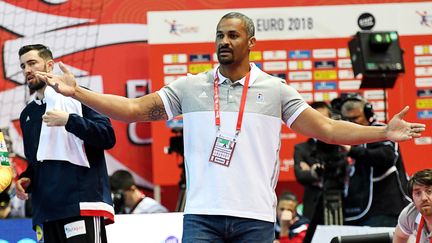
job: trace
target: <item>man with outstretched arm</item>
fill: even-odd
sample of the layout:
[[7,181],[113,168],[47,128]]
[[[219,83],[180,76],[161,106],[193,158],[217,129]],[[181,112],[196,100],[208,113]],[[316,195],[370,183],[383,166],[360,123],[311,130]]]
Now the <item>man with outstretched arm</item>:
[[331,119],[310,108],[298,92],[281,79],[270,75],[262,71],[254,64],[249,61],[249,54],[256,44],[254,24],[250,18],[240,13],[232,12],[223,16],[217,25],[215,43],[218,60],[220,65],[212,70],[198,74],[182,77],[166,86],[157,92],[138,98],[131,99],[109,94],[100,94],[80,88],[69,70],[61,65],[64,74],[60,76],[47,73],[39,72],[37,77],[46,82],[58,92],[78,100],[83,103],[112,118],[128,122],[164,120],[183,114],[184,128],[184,143],[187,189],[185,212],[183,227],[183,242],[272,242],[274,238],[274,226],[277,201],[274,189],[279,175],[279,155],[281,120],[295,131],[309,137],[314,137],[327,143],[356,144],[389,139],[397,141],[401,141],[420,136],[420,132],[424,131],[424,125],[401,120],[408,110],[406,106],[386,127],[368,127]]

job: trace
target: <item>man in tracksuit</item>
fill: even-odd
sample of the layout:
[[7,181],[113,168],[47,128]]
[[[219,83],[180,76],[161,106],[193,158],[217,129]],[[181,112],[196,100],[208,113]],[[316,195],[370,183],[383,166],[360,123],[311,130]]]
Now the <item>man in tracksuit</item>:
[[[95,242],[106,242],[104,218],[113,223],[114,213],[106,165],[104,150],[112,148],[115,143],[115,135],[109,119],[80,103],[68,109],[77,109],[81,114],[70,112],[57,108],[74,104],[67,100],[55,100],[56,95],[51,92],[56,109],[48,110],[48,93],[50,88],[43,82],[35,78],[35,71],[52,72],[54,63],[51,51],[42,44],[24,46],[19,50],[20,64],[27,84],[30,90],[35,92],[35,99],[27,105],[20,115],[20,122],[23,138],[25,155],[28,161],[28,169],[21,174],[17,184],[17,196],[21,199],[29,199],[27,192],[31,194],[33,221],[33,226],[36,231],[39,242],[51,243],[74,242],[80,243]],[[79,159],[69,161],[63,158],[75,158],[80,152],[84,155]],[[81,142],[82,146],[77,146],[69,141]],[[47,135],[54,139],[41,138]],[[59,139],[64,139],[64,143],[58,143]]]

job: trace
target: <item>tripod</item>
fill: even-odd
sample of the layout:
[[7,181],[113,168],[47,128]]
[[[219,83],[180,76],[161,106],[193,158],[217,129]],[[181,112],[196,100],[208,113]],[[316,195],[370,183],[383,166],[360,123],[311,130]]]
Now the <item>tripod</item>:
[[184,210],[185,205],[186,201],[186,189],[185,166],[184,152],[183,135],[183,129],[181,128],[173,128],[172,131],[175,135],[170,138],[169,145],[168,153],[170,154],[174,153],[180,156],[181,156],[182,160],[179,166],[181,170],[180,180],[178,184],[179,186],[179,192],[175,211],[178,212],[183,212]]
[[324,224],[327,225],[343,225],[343,218],[342,195],[342,191],[338,190],[324,190],[323,198],[324,214]]
[[179,166],[182,168],[181,179],[180,177],[179,188],[179,192],[176,207],[175,211],[178,212],[183,212],[185,207],[186,199],[186,184],[185,177],[184,162],[184,158],[182,162]]

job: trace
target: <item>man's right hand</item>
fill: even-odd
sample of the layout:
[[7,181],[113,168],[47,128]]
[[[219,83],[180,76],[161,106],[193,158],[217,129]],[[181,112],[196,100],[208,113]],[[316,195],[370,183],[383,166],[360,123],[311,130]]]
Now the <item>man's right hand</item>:
[[28,200],[28,194],[25,190],[27,189],[31,182],[30,178],[25,177],[21,177],[16,183],[16,195],[19,199],[24,200]]
[[63,73],[63,75],[57,75],[50,73],[45,72],[41,72],[39,71],[35,73],[37,78],[53,88],[56,92],[63,94],[65,96],[74,96],[75,92],[75,91],[78,87],[74,76],[72,72],[68,69],[67,70],[66,66],[61,62],[60,61],[59,66]]

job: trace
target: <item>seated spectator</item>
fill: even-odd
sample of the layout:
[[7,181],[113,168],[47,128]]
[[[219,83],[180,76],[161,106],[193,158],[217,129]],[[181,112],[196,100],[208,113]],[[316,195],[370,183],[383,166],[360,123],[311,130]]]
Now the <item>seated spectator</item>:
[[408,182],[408,191],[413,201],[403,209],[399,216],[398,222],[393,239],[393,243],[407,243],[410,236],[414,236],[417,243],[427,243],[432,242],[432,169],[425,169],[415,173]]
[[165,213],[169,211],[163,206],[155,200],[151,198],[146,196],[136,185],[132,175],[128,171],[124,170],[119,170],[110,175],[110,180],[111,190],[113,194],[114,205],[116,213],[125,214],[134,214],[157,213]]
[[278,201],[277,208],[277,221],[275,225],[275,229],[276,237],[275,243],[302,243],[307,231],[309,220],[302,216],[297,213],[297,208],[298,202],[297,198],[293,193],[289,192],[284,192],[280,197]]
[[5,191],[1,192],[0,195],[0,219],[5,219],[10,218],[11,208],[10,197],[6,189]]

